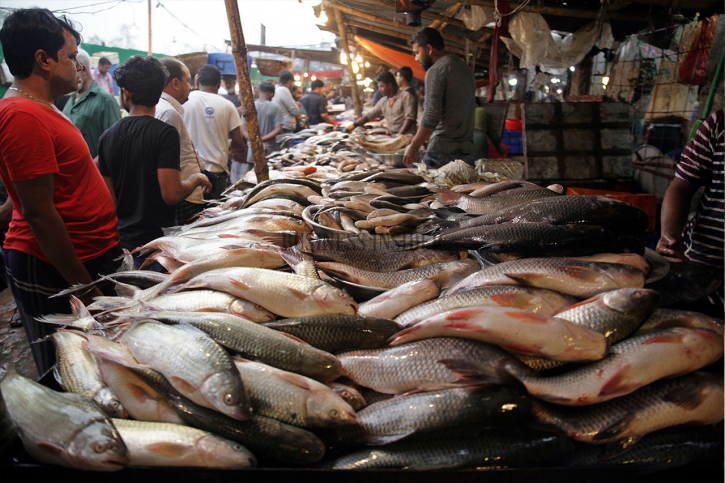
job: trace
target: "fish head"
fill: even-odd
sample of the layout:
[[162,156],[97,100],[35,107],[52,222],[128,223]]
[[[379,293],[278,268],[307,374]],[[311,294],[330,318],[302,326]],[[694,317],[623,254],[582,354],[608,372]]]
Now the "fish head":
[[121,405],[120,401],[109,387],[102,387],[93,398],[93,401],[110,417],[122,419],[128,418],[128,413],[125,408]]
[[199,391],[202,396],[213,408],[226,415],[237,420],[249,420],[252,416],[252,410],[249,398],[242,384],[241,379],[238,373],[224,371],[215,373],[206,378],[200,386]]
[[314,390],[308,393],[306,404],[307,416],[309,420],[314,426],[327,427],[333,427],[342,425],[353,424],[357,422],[356,415],[352,407],[339,396],[332,391]]
[[303,220],[295,218],[287,217],[281,217],[276,220],[277,224],[282,228],[287,231],[294,231],[298,233],[310,233],[311,229],[309,225]]
[[238,299],[232,302],[229,309],[232,314],[257,322],[264,322],[274,320],[276,316],[258,304],[253,304],[250,302]]
[[349,294],[326,283],[322,283],[314,290],[312,296],[317,303],[329,311],[325,313],[331,314],[335,313],[349,315],[355,315],[358,310],[358,305],[355,301]]
[[111,471],[118,470],[129,464],[130,460],[128,449],[115,428],[108,420],[96,420],[75,434],[67,446],[67,455],[73,466],[80,469],[104,471]]
[[629,288],[625,289],[614,290],[601,295],[598,301],[610,310],[621,314],[633,319],[644,320],[659,306],[660,300],[660,296],[657,291],[650,289],[634,289]]
[[239,443],[209,434],[198,440],[196,444],[196,448],[206,467],[232,469],[252,467],[256,466],[256,457],[249,450]]

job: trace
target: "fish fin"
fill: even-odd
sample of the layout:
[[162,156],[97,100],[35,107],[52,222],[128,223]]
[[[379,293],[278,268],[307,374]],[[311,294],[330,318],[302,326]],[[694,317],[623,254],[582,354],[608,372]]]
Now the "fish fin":
[[681,343],[684,338],[684,334],[665,334],[654,337],[650,338],[641,343],[641,345],[647,345],[657,343]]
[[520,285],[527,286],[535,286],[535,282],[540,279],[544,278],[544,275],[539,274],[535,273],[521,273],[511,274],[507,273],[503,275]]
[[484,383],[499,379],[494,376],[495,375],[482,373],[481,368],[464,361],[452,359],[443,359],[436,361],[441,364],[442,364],[458,378],[459,383],[473,384],[474,383]]
[[436,191],[435,199],[442,204],[447,205],[452,204],[458,201],[463,195],[447,189],[433,189],[433,191]]
[[622,455],[628,452],[632,447],[635,444],[641,439],[641,436],[632,436],[622,440],[607,444],[604,454],[600,458],[601,461],[604,461],[612,459]]
[[627,364],[622,367],[612,376],[609,379],[602,387],[599,392],[598,396],[607,396],[616,397],[631,393],[632,387],[622,384],[628,375],[631,368],[631,364]]
[[152,443],[145,446],[144,448],[151,453],[165,457],[174,458],[179,458],[189,453],[190,449],[188,446],[181,444],[177,444],[169,442],[160,442],[156,443]]
[[286,333],[281,331],[278,333],[294,341],[305,345],[307,346],[311,345],[309,343],[291,334]]
[[62,378],[57,364],[54,364],[52,369],[54,378],[57,383],[62,387],[63,385]]
[[73,295],[71,295],[70,298],[72,313],[75,318],[81,318],[91,316],[90,312],[88,310],[80,299]]
[[273,374],[277,377],[289,383],[308,391],[312,389],[308,381],[304,377],[297,374],[285,372],[280,372]]
[[135,359],[128,349],[119,343],[113,342],[103,337],[87,335],[86,340],[81,345],[86,351],[103,360],[113,362],[122,366],[130,368],[137,367],[146,367]]
[[444,328],[449,330],[461,332],[481,332],[485,331],[481,327],[474,323],[460,322],[453,322],[444,326]]
[[576,266],[563,266],[560,270],[575,279],[587,283],[593,283],[597,281],[601,277],[600,273],[594,270],[590,269],[586,267]]
[[464,309],[460,309],[446,316],[445,320],[455,321],[458,320],[465,320],[475,316],[481,313],[483,311],[480,309],[473,309],[468,308]]
[[177,376],[172,376],[168,379],[172,386],[176,389],[183,394],[187,394],[196,392],[199,389],[191,383],[184,379]]
[[703,387],[696,384],[694,384],[686,388],[679,388],[672,390],[664,395],[663,395],[662,399],[667,402],[674,404],[686,410],[694,410],[702,404],[703,400]]
[[310,297],[304,292],[300,291],[293,288],[287,287],[287,289],[293,296],[301,301],[307,300]]
[[505,314],[510,317],[520,320],[524,322],[535,323],[547,323],[549,319],[547,317],[531,312],[525,311],[520,312],[506,312]]
[[410,335],[420,330],[421,326],[412,326],[398,332],[389,338],[387,342],[389,346],[394,346],[402,344],[415,339],[411,339]]
[[249,286],[241,281],[233,279],[229,279],[230,283],[235,287],[242,290],[249,290],[250,288]]
[[538,297],[529,294],[521,293],[502,293],[500,294],[494,294],[489,297],[500,306],[523,309],[527,309],[532,305],[532,301]]
[[380,446],[392,443],[403,439],[415,433],[415,431],[411,431],[406,433],[394,435],[384,435],[369,436],[365,438],[365,444],[372,446]]
[[35,446],[44,453],[48,454],[54,457],[61,457],[61,455],[65,454],[66,450],[59,446],[51,443],[45,442],[40,442]]
[[134,383],[128,383],[127,387],[131,396],[135,399],[140,403],[144,403],[144,402],[157,399],[156,394],[149,392],[147,388]]
[[593,437],[593,441],[601,441],[615,438],[621,434],[636,418],[636,414],[631,412],[627,412],[603,428]]
[[139,300],[139,302],[144,309],[146,309],[146,311],[155,312],[163,311],[164,309],[162,308],[145,301],[141,300]]
[[85,289],[89,289],[86,291],[90,291],[101,279],[93,281],[87,284],[75,284],[68,288],[48,297],[49,298],[55,298],[75,293]]
[[140,290],[139,288],[129,284],[117,281],[111,277],[105,275],[101,275],[101,279],[108,281],[116,285],[118,291],[118,286],[124,290],[122,291],[128,292],[131,296],[135,296]]

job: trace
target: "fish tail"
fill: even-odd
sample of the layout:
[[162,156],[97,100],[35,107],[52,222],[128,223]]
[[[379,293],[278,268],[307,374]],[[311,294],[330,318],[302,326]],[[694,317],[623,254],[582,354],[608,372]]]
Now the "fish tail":
[[463,197],[463,195],[448,189],[434,189],[437,193],[435,196],[436,201],[440,202],[441,204],[448,205],[453,204]]

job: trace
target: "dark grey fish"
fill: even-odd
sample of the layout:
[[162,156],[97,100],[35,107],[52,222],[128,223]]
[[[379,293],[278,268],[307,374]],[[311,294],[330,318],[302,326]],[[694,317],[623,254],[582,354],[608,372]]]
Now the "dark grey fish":
[[510,194],[504,194],[477,198],[447,190],[439,190],[436,199],[443,204],[456,206],[471,214],[487,214],[512,206],[520,205],[541,198],[557,197],[562,196],[552,190],[544,189],[532,189]]
[[336,314],[332,315],[312,316],[269,322],[262,325],[292,335],[319,349],[332,353],[345,350],[370,349],[382,346],[389,338],[400,330],[400,326],[391,320],[373,317],[364,317]]
[[505,426],[523,420],[528,416],[531,406],[531,398],[522,389],[506,386],[470,386],[468,387],[404,395],[370,405],[357,413],[357,423],[336,429],[335,436],[338,443],[362,442],[369,445],[381,445],[388,444],[413,435],[447,428],[474,424],[481,425]]
[[377,448],[364,449],[339,458],[326,464],[324,468],[337,469],[371,469],[394,468],[429,470],[448,468],[484,467],[509,468],[536,467],[554,465],[566,458],[571,451],[572,443],[563,437],[544,432],[522,431],[489,431],[479,436],[468,436],[456,438],[444,438],[428,437],[414,441],[403,441]]

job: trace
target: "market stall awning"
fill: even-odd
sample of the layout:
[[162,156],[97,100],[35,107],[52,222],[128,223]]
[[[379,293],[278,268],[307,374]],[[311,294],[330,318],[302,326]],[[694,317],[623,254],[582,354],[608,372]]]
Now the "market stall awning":
[[355,35],[355,43],[383,61],[397,68],[407,66],[412,69],[414,77],[420,80],[425,80],[425,72],[412,55],[400,52],[371,41],[365,39]]

